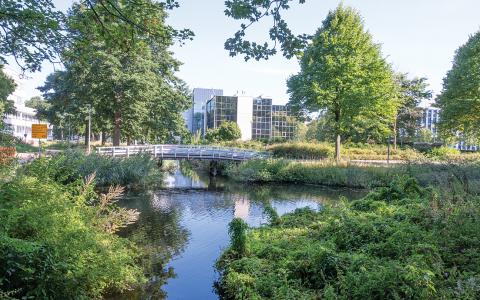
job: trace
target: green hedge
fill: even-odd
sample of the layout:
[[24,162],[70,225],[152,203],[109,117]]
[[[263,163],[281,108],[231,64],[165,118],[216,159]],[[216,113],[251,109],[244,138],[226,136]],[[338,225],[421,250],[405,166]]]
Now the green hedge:
[[275,144],[268,147],[268,150],[272,153],[274,157],[279,158],[302,159],[321,159],[332,158],[334,155],[334,148],[328,144],[306,143],[283,143],[279,144]]

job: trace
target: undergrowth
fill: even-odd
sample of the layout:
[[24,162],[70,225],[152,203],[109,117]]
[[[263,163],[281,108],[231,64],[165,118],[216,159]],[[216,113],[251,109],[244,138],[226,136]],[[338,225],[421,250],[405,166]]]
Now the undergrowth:
[[[233,244],[222,255],[215,265],[222,276],[216,286],[223,299],[478,299],[480,295],[480,209],[480,198],[467,194],[460,197],[447,196],[431,188],[423,188],[413,177],[399,176],[387,186],[376,189],[362,199],[351,202],[343,201],[325,207],[320,212],[305,208],[283,216],[271,224],[255,229],[245,229],[237,233],[246,236],[242,252]],[[239,239],[233,234],[232,242]]]

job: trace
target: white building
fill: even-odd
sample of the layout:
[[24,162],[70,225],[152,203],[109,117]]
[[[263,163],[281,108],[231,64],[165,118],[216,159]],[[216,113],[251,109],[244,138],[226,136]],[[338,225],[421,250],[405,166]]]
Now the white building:
[[[423,108],[423,112],[423,116],[420,122],[421,127],[428,129],[432,134],[433,137],[436,138],[438,137],[438,127],[437,125],[440,119],[440,108],[430,106],[421,107]],[[476,145],[470,145],[462,141],[460,141],[452,147],[462,151],[479,151],[480,147]]]
[[[41,122],[36,117],[36,113],[35,109],[29,108],[24,105],[26,98],[22,88],[25,84],[20,75],[10,68],[6,67],[4,70],[6,74],[13,78],[17,86],[16,90],[7,98],[14,102],[16,112],[13,114],[8,114],[4,116],[4,122],[6,126],[6,130],[16,137],[19,138],[28,143],[36,143],[39,141],[32,139],[31,134],[32,124],[46,123],[46,122]],[[47,123],[49,129],[48,132],[48,140],[52,139],[52,127]]]
[[[37,140],[32,139],[31,132],[32,124],[46,123],[44,122],[40,122],[36,117],[36,113],[35,109],[34,109],[15,103],[15,114],[7,114],[4,118],[6,129],[16,137],[19,138],[28,143],[36,143]],[[49,128],[48,133],[48,139],[51,140],[52,138],[52,130],[53,129]]]
[[423,116],[421,120],[421,127],[425,128],[431,131],[432,134],[435,139],[438,135],[438,132],[437,125],[439,121],[440,115],[440,108],[432,107],[424,107]]

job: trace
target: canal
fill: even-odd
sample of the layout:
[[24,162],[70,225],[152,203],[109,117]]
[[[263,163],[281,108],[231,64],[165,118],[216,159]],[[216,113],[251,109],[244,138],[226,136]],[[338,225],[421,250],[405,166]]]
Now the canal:
[[365,191],[325,188],[316,186],[294,185],[243,185],[220,178],[214,179],[191,172],[187,172],[177,169],[174,174],[169,175],[165,178],[163,187],[155,190],[128,194],[119,204],[124,207],[137,209],[140,213],[139,221],[127,228],[122,233],[145,247],[148,251],[142,262],[149,271],[150,280],[144,289],[125,293],[120,299],[218,299],[214,289],[214,283],[218,276],[214,267],[215,261],[229,243],[227,228],[230,221],[235,217],[242,218],[251,226],[260,226],[267,221],[262,209],[265,203],[269,203],[280,215],[293,211],[297,208],[308,207],[318,210],[326,203],[339,200],[339,198],[356,199],[364,195]]

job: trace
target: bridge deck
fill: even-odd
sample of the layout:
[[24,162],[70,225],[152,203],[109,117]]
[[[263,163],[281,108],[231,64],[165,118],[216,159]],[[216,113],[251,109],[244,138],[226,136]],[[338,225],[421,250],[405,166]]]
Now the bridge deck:
[[260,158],[265,158],[269,156],[269,154],[265,152],[236,148],[215,146],[180,145],[167,145],[162,145],[129,146],[111,147],[101,147],[97,148],[97,154],[118,157],[129,157],[129,156],[143,153],[147,153],[157,158],[179,160],[185,159],[210,160],[219,160],[242,161]]

